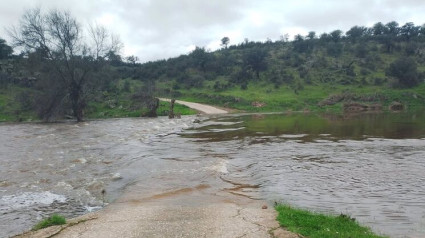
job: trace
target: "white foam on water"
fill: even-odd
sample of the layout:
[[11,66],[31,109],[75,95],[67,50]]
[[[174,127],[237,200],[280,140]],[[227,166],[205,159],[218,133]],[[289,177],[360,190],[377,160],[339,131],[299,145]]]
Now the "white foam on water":
[[85,206],[84,208],[89,212],[93,212],[99,210],[103,208],[102,206]]
[[122,177],[120,173],[115,173],[111,175],[112,180],[117,180],[122,179]]
[[217,172],[221,173],[226,174],[228,173],[227,164],[228,164],[228,160],[223,160],[225,159],[221,160],[216,164],[208,168],[210,169]]
[[35,205],[36,204],[47,205],[51,204],[56,201],[59,202],[63,203],[66,201],[66,197],[62,195],[54,194],[48,191],[44,191],[46,192],[26,192],[19,195],[6,195],[0,198],[0,205],[3,205],[8,207],[12,209],[16,209],[23,208]]
[[65,182],[61,181],[62,182],[58,182],[56,185],[56,187],[60,187],[65,189],[68,190],[72,190],[73,188],[73,186]]
[[307,136],[307,134],[284,134],[279,137],[284,138],[289,138],[287,139],[296,138],[301,138]]

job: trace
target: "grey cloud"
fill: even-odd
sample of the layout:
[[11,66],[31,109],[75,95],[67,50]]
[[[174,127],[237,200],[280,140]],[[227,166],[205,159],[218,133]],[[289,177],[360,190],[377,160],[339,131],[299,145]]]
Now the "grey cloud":
[[[287,0],[265,0],[261,1],[251,0],[125,0],[118,1],[112,0],[98,0],[94,1],[80,0],[65,1],[57,0],[24,0],[16,1],[12,4],[4,0],[0,0],[0,30],[7,26],[17,23],[25,8],[39,6],[45,9],[54,8],[69,9],[82,24],[90,23],[105,15],[113,16],[113,21],[107,26],[114,32],[120,34],[128,53],[137,55],[142,61],[160,59],[179,55],[187,52],[191,46],[207,46],[217,41],[230,32],[237,32],[236,39],[231,38],[231,44],[237,44],[245,38],[256,41],[268,38],[276,39],[288,29],[302,29],[306,32],[312,30],[320,33],[338,29],[345,31],[355,25],[369,25],[380,21],[385,23],[396,19],[401,25],[408,21],[413,21],[417,24],[425,23],[425,2],[421,0],[358,0],[354,1],[324,0],[320,1],[314,0],[291,1]],[[261,18],[262,24],[254,24],[252,14],[256,14]],[[5,31],[1,31],[0,37],[4,37]]]

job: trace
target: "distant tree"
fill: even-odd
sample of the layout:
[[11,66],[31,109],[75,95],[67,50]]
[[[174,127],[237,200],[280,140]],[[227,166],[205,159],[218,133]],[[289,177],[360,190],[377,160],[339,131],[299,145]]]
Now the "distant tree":
[[386,27],[384,33],[384,34],[389,35],[393,37],[396,37],[399,33],[400,30],[399,25],[397,22],[393,21],[392,21],[388,23],[384,26]]
[[323,33],[319,36],[321,37],[319,38],[321,43],[326,43],[330,41],[331,41],[331,36],[327,33]]
[[357,40],[364,36],[367,30],[367,28],[366,27],[358,26],[354,26],[348,31],[346,33],[347,38],[351,40],[353,43],[357,42]]
[[255,73],[255,74],[258,80],[260,76],[260,72],[263,71],[267,69],[267,63],[266,58],[268,54],[268,52],[264,49],[256,47],[246,50],[246,51],[243,57],[243,62],[245,67],[252,69]]
[[396,60],[392,63],[390,65],[388,69],[387,70],[386,75],[395,78],[397,81],[397,85],[400,87],[404,87],[408,88],[416,86],[420,83],[419,75],[417,69],[417,65],[415,61],[413,59],[409,58],[404,58],[404,57]]
[[302,35],[298,34],[294,36],[293,46],[295,51],[300,52],[298,53],[303,53],[309,51],[310,47],[310,41],[306,41]]
[[105,58],[111,65],[118,66],[122,64],[122,57],[116,52],[111,50],[105,54]]
[[222,47],[227,48],[228,45],[230,41],[229,37],[223,37],[221,40],[221,46],[224,46]]
[[252,78],[252,73],[249,68],[246,68],[246,67],[232,73],[230,77],[230,81],[233,85],[234,84],[240,85],[241,89],[243,89],[243,90],[247,89],[248,83]]
[[418,36],[420,32],[420,28],[419,26],[415,26],[414,23],[410,22],[408,22],[400,28],[400,34],[405,40],[409,41],[410,39]]
[[115,53],[119,52],[122,47],[122,44],[118,36],[109,33],[107,29],[103,26],[97,24],[93,25],[90,24],[88,30],[92,47],[86,50],[90,50],[93,52],[90,52],[93,57],[97,59],[102,59],[106,57],[111,52]]
[[312,31],[310,31],[306,37],[306,39],[311,40],[312,40],[316,38],[316,32]]
[[379,22],[375,24],[374,25],[372,28],[372,32],[374,36],[379,36],[384,34],[386,30],[386,28],[384,24],[380,22]]
[[395,20],[384,25],[380,23],[375,24],[374,29],[374,36],[375,34],[377,40],[383,45],[386,53],[392,53],[395,46],[396,41],[400,31],[398,24]]
[[50,120],[55,111],[63,111],[63,107],[69,102],[73,114],[79,122],[83,120],[84,110],[87,104],[87,99],[90,88],[96,84],[92,84],[96,79],[96,72],[101,72],[103,58],[104,56],[99,53],[112,51],[118,48],[113,42],[106,48],[106,39],[103,39],[104,35],[97,36],[98,31],[93,31],[100,43],[90,47],[83,38],[81,26],[73,16],[67,11],[52,10],[46,14],[42,13],[40,8],[35,8],[26,11],[22,17],[20,23],[19,28],[11,28],[10,33],[15,45],[23,47],[29,52],[38,52],[40,59],[40,64],[44,64],[45,71],[43,75],[46,82],[43,89],[46,100],[44,110],[41,110],[44,120]]
[[204,47],[197,47],[188,55],[191,57],[192,61],[192,63],[195,67],[204,72],[206,71],[206,65],[209,58],[208,56],[208,52],[206,51]]
[[280,41],[284,42],[288,42],[289,38],[289,34],[287,33],[284,34],[280,36]]
[[304,37],[300,34],[298,34],[294,36],[294,41],[299,42],[304,40]]
[[13,52],[13,50],[11,46],[7,45],[6,41],[4,39],[0,38],[0,59],[5,59],[10,57]]
[[136,65],[136,64],[139,60],[140,59],[136,56],[132,55],[127,57],[126,58],[127,63],[134,65],[132,66]]
[[340,41],[342,37],[343,33],[341,30],[335,30],[331,32],[330,35],[331,39],[336,43]]

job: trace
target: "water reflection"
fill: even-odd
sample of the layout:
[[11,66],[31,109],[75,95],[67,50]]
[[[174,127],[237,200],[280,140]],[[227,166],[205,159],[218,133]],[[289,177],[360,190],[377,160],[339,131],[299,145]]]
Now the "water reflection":
[[371,137],[378,137],[395,139],[414,138],[421,138],[425,136],[425,113],[419,114],[405,114],[401,113],[397,114],[386,113],[376,114],[354,114],[350,116],[345,115],[325,115],[293,113],[295,114],[266,114],[236,115],[219,118],[205,122],[205,126],[198,128],[194,131],[188,131],[187,137],[200,138],[205,138],[211,141],[217,141],[239,139],[250,136],[257,136],[261,135],[268,136],[305,135],[304,140],[308,141],[315,138],[325,137],[329,135],[339,140],[344,139],[351,139],[360,140]]
[[361,222],[372,227],[375,231],[397,237],[425,237],[425,172],[425,114],[367,114],[348,117],[328,115],[315,115],[295,114],[289,115],[275,114],[273,115],[248,115],[223,117],[205,122],[204,126],[192,131],[188,131],[183,135],[229,156],[227,167],[229,173],[225,175],[224,179],[242,184],[248,183],[257,186],[261,193],[253,193],[252,189],[243,190],[245,196],[286,202],[308,209],[336,214],[343,213],[349,214]]

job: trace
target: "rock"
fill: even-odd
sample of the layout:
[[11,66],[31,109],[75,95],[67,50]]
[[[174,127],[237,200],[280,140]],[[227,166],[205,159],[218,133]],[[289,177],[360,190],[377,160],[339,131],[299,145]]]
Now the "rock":
[[344,112],[356,112],[375,111],[381,111],[382,109],[382,105],[380,104],[372,104],[372,105],[357,103],[344,103],[343,108],[344,108]]
[[196,119],[192,122],[195,123],[199,123],[202,122],[198,119]]
[[254,107],[260,108],[258,107],[263,107],[267,104],[266,103],[257,101],[255,101],[250,104]]
[[394,102],[396,101],[392,102],[390,106],[389,107],[390,110],[393,111],[400,111],[404,110],[404,105],[402,103],[398,102]]
[[263,205],[262,208],[263,209],[267,209],[269,207],[267,205]]

